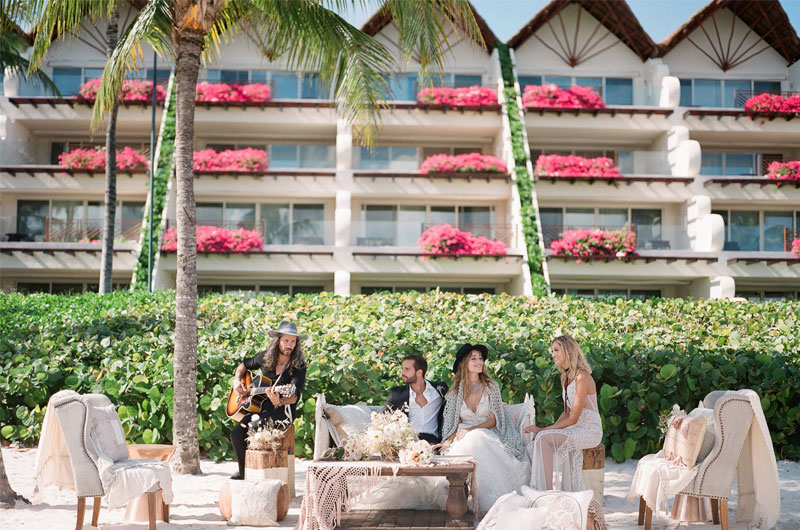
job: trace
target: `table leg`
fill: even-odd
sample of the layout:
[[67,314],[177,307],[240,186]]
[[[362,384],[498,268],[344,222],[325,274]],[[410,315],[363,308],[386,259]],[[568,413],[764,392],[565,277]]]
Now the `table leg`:
[[452,517],[462,517],[468,510],[466,490],[466,479],[462,476],[448,476],[449,487],[448,496],[446,502],[446,512]]

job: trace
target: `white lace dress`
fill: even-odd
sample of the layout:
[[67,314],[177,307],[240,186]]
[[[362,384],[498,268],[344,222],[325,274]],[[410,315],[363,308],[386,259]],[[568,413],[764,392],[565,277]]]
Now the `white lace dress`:
[[[495,429],[480,428],[469,431],[462,439],[453,443],[447,453],[449,455],[466,455],[474,457],[476,464],[476,476],[479,510],[481,515],[488,511],[499,497],[518,489],[528,480],[528,464],[515,458],[501,440]],[[488,392],[484,391],[475,413],[463,402],[461,404],[459,429],[468,428],[485,422],[491,413]]]
[[[547,489],[547,473],[552,472],[552,489],[559,489],[565,491],[579,491],[584,489],[582,474],[583,458],[583,449],[592,448],[601,443],[603,433],[601,420],[598,410],[596,393],[586,396],[582,412],[576,424],[560,429],[550,429],[538,432],[533,442],[528,444],[527,449],[531,464],[530,486],[539,491]],[[577,387],[574,379],[561,394],[568,406],[575,402]],[[549,457],[552,462],[545,462]]]

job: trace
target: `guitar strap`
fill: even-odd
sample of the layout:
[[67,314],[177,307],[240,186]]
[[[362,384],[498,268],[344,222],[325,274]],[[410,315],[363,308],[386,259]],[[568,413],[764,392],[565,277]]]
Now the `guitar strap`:
[[[290,365],[289,361],[284,367],[281,372],[275,379],[271,386],[271,389],[274,390],[278,383],[281,379],[283,374]],[[290,405],[284,405],[285,414],[289,421],[291,424],[293,421]]]

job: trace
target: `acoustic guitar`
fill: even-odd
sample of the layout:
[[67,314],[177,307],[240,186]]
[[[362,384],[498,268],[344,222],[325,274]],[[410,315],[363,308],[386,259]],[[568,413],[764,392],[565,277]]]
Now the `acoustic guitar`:
[[[232,384],[227,404],[226,411],[227,416],[236,421],[240,421],[247,413],[260,413],[264,401],[268,400],[266,393],[271,387],[272,382],[270,378],[256,374],[254,375],[247,371],[243,378],[243,383],[246,390],[244,396],[237,393],[235,389],[235,378]],[[280,396],[287,397],[293,395],[296,390],[295,384],[288,384],[284,385],[276,385],[274,389]]]

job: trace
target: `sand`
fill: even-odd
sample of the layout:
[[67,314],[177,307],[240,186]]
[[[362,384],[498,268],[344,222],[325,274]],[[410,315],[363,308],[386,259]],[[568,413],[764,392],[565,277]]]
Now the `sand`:
[[[217,505],[220,488],[236,468],[232,462],[216,463],[205,459],[200,463],[204,475],[194,476],[172,474],[175,498],[171,507],[171,523],[157,523],[158,530],[193,530],[226,528],[227,524],[220,514]],[[19,502],[14,509],[0,511],[0,530],[23,528],[34,529],[74,529],[76,517],[76,499],[73,492],[51,488],[46,493],[44,502],[30,506]],[[635,459],[619,464],[606,459],[604,510],[609,529],[636,529],[638,506],[625,499],[636,465]],[[781,530],[800,530],[800,462],[779,461],[778,466],[781,490],[781,519],[776,527]],[[33,495],[36,449],[2,448],[3,456],[10,483],[17,492],[30,499]],[[123,521],[124,509],[107,510],[104,506],[99,517],[99,528],[111,530],[138,530],[147,528],[147,523],[127,523]],[[296,483],[298,497],[293,500],[288,517],[280,522],[280,528],[294,528],[302,499],[307,461],[298,461]],[[653,529],[690,528],[694,530],[719,529],[711,524],[674,522],[663,515],[654,515]],[[747,524],[735,523],[736,487],[734,483],[730,506],[730,529],[745,530]],[[86,512],[84,528],[91,529],[91,507]]]

